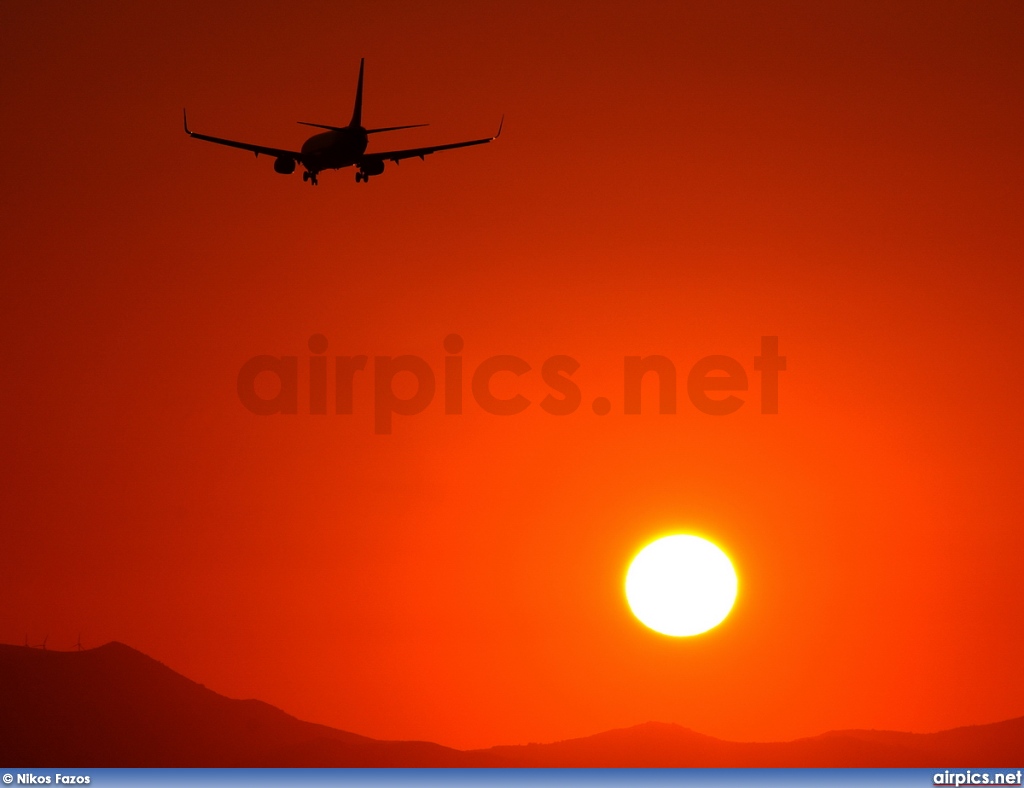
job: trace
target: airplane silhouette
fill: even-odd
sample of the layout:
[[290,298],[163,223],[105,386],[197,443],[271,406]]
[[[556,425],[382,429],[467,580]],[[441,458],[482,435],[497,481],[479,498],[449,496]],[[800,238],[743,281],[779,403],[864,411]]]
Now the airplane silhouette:
[[300,124],[328,130],[306,139],[298,152],[210,136],[191,131],[188,126],[187,115],[183,109],[185,132],[193,138],[254,152],[257,157],[261,154],[275,157],[274,171],[283,174],[291,174],[299,163],[304,168],[303,180],[318,185],[317,175],[323,170],[357,166],[356,182],[368,182],[369,178],[383,173],[386,161],[399,162],[403,159],[417,157],[422,160],[427,155],[440,151],[489,143],[500,136],[503,118],[494,137],[409,149],[366,153],[370,134],[425,126],[429,124],[418,124],[368,129],[364,128],[361,121],[364,66],[364,59],[361,59],[353,114],[350,123],[343,127],[315,123],[299,122]]

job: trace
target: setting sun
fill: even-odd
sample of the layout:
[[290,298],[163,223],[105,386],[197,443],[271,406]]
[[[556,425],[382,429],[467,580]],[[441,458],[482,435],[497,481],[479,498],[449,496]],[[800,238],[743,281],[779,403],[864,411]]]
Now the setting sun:
[[659,539],[646,546],[633,560],[626,575],[625,592],[632,612],[646,626],[662,634],[673,636],[690,636],[702,633],[718,625],[729,613],[735,601],[737,590],[737,576],[730,560],[720,548],[703,538],[691,535],[674,535]]

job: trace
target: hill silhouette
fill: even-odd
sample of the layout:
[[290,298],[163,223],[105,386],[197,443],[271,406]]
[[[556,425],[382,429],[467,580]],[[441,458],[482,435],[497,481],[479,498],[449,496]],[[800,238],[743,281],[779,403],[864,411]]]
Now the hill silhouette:
[[495,756],[461,752],[432,743],[382,741],[303,721],[259,700],[235,700],[219,695],[130,647],[116,642],[79,652],[55,652],[0,644],[0,713],[6,721],[15,722],[0,739],[0,761],[27,766],[128,767],[469,766],[495,765]]
[[855,767],[924,767],[947,768],[964,767],[1017,768],[1024,752],[1024,717],[989,725],[960,728],[933,734],[914,734],[888,731],[854,730],[830,732],[819,736],[786,742],[754,743],[727,741],[700,734],[678,725],[653,722],[582,738],[552,743],[494,747],[486,751],[518,766],[529,767],[594,767],[617,768],[644,767]]
[[56,652],[0,644],[0,716],[14,723],[0,739],[0,761],[28,767],[65,766],[83,767],[771,767],[964,767],[1017,768],[1024,749],[1024,718],[928,734],[857,730],[839,731],[789,742],[747,743],[724,741],[671,724],[650,723],[567,741],[462,751],[422,741],[383,741],[299,720],[260,700],[229,700],[126,645],[111,643],[83,652]]

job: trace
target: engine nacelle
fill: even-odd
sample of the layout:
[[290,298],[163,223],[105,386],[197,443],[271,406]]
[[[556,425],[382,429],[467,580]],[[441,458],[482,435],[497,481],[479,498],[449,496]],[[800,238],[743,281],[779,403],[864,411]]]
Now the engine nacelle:
[[290,174],[294,172],[296,168],[296,162],[292,157],[282,156],[275,159],[274,164],[274,171],[281,174]]
[[385,168],[385,162],[381,159],[369,159],[363,161],[360,166],[360,171],[366,176],[374,176],[382,174]]

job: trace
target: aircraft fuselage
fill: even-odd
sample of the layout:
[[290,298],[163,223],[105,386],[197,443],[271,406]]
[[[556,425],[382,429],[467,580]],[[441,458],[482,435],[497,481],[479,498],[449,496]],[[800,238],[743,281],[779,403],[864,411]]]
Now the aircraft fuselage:
[[368,135],[363,127],[350,127],[316,134],[305,141],[301,146],[302,162],[309,170],[316,171],[327,169],[337,169],[354,165],[360,160],[368,145]]

